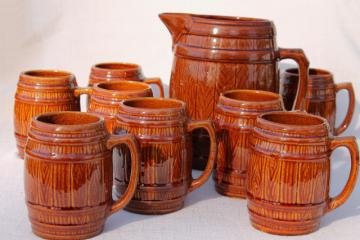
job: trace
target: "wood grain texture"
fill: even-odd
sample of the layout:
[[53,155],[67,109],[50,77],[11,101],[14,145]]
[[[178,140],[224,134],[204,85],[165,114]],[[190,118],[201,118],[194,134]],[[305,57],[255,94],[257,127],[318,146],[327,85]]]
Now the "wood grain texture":
[[80,106],[79,99],[74,96],[74,90],[77,86],[76,80],[74,75],[68,72],[63,71],[41,70],[34,70],[21,73],[19,79],[15,96],[14,109],[14,124],[15,134],[19,157],[24,158],[24,149],[27,139],[27,135],[31,119],[39,114],[47,112],[64,111],[80,111]]
[[[216,154],[216,148],[215,131],[211,124],[207,121],[195,122],[190,122],[187,117],[184,103],[178,100],[157,98],[135,98],[123,101],[120,105],[119,113],[116,118],[116,123],[115,132],[120,135],[126,133],[133,133],[140,145],[141,157],[141,165],[139,183],[133,199],[126,208],[130,211],[145,214],[162,214],[172,212],[182,208],[186,194],[190,191],[201,186],[211,174]],[[191,161],[192,163],[190,131],[197,128],[204,128],[210,135],[212,150],[209,156],[207,169],[203,173],[198,179],[192,179],[191,172]],[[121,165],[116,167],[115,171],[115,175],[117,195],[121,196],[128,183],[129,167],[129,156],[126,148],[118,148]]]
[[[250,156],[248,167],[247,192],[250,220],[255,228],[270,233],[284,235],[293,235],[306,234],[317,230],[320,225],[320,218],[331,209],[338,207],[331,208],[333,202],[340,205],[344,203],[351,193],[355,185],[358,172],[358,152],[355,138],[333,139],[329,131],[329,127],[325,119],[312,115],[300,112],[274,112],[260,115],[257,119],[249,140]],[[351,169],[347,184],[342,192],[334,198],[329,198],[330,158],[331,152],[340,145],[348,148],[351,155]],[[342,144],[333,144],[337,142]]]
[[283,106],[281,96],[277,94],[269,92],[252,90],[230,90],[221,94],[215,112],[214,122],[216,127],[218,139],[218,152],[215,172],[214,173],[215,187],[218,192],[224,195],[241,198],[246,198],[246,185],[247,167],[250,155],[249,141],[249,137],[256,118],[260,114],[266,112],[283,110]]
[[[332,132],[335,136],[340,134],[345,131],[351,122],[355,106],[355,94],[351,83],[349,82],[338,84],[334,84],[333,75],[328,71],[320,69],[310,68],[309,71],[309,75],[306,98],[308,105],[306,109],[307,112],[323,117],[328,121]],[[281,95],[283,96],[285,108],[289,110],[293,104],[299,78],[298,69],[294,68],[285,70],[281,77],[282,86]],[[349,103],[347,113],[343,121],[336,127],[336,96],[337,92],[343,90],[348,91],[349,99]]]
[[106,219],[109,215],[123,207],[133,196],[138,176],[138,152],[132,148],[133,158],[132,178],[130,178],[129,189],[125,197],[114,203],[112,199],[113,168],[111,147],[105,145],[110,142],[114,144],[129,144],[130,138],[116,139],[110,137],[101,118],[91,114],[76,112],[54,112],[37,116],[31,123],[28,140],[25,150],[25,174],[24,178],[25,195],[29,216],[33,231],[36,235],[48,239],[84,239],[99,234],[102,230]]
[[[302,51],[298,49],[278,49],[276,42],[276,33],[274,24],[270,20],[219,16],[173,13],[164,13],[159,16],[172,35],[174,58],[170,82],[170,97],[186,102],[189,116],[194,120],[213,119],[216,105],[221,92],[233,89],[248,89],[263,90],[278,93],[279,89],[279,75],[277,63],[280,59],[291,58],[299,63],[301,71],[301,81],[299,95],[302,101],[306,90],[302,86],[307,84],[307,76],[308,62]],[[195,149],[194,153],[199,169],[203,169],[206,163],[207,155],[209,147],[201,143],[202,137],[193,136]]]

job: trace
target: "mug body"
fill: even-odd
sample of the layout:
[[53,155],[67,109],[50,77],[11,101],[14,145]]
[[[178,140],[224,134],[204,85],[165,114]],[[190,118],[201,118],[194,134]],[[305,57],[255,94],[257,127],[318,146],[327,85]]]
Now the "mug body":
[[[120,105],[120,109],[116,119],[116,126],[114,132],[118,134],[125,133],[130,133],[134,135],[140,146],[141,158],[141,165],[139,181],[136,191],[133,198],[125,209],[133,212],[145,214],[162,214],[172,212],[182,208],[191,180],[191,143],[186,128],[187,117],[184,103],[180,101],[172,99],[154,98],[136,98],[123,101]],[[121,165],[115,167],[115,182],[117,195],[120,196],[126,189],[129,179],[129,167],[130,156],[127,149],[119,147],[119,154]]]
[[34,118],[30,126],[29,137],[25,150],[25,169],[24,174],[26,203],[33,232],[40,237],[48,239],[84,239],[99,234],[102,230],[112,202],[112,152],[106,148],[106,141],[109,137],[102,118],[92,114],[77,112],[57,112],[42,114]]
[[[334,84],[333,75],[329,72],[325,70],[320,69],[310,68],[309,71],[308,86],[306,98],[306,101],[308,101],[308,105],[307,112],[316,115],[323,117],[328,121],[332,133],[334,133],[335,126],[336,112],[336,85]],[[299,72],[297,68],[293,68],[285,70],[281,77],[281,92],[284,101],[284,105],[287,110],[291,110],[295,97],[297,89],[299,76]]]
[[258,229],[270,233],[284,235],[292,235],[305,234],[317,230],[320,223],[320,219],[326,211],[329,199],[330,149],[329,126],[324,118],[300,112],[274,112],[260,115],[256,120],[249,142],[251,150],[248,171],[247,193],[249,214],[253,226]]
[[19,156],[23,159],[24,149],[26,143],[29,126],[32,118],[37,115],[45,112],[66,111],[80,111],[80,104],[79,99],[74,96],[74,90],[77,86],[76,80],[74,75],[68,72],[53,70],[33,70],[31,71],[27,71],[20,74],[15,96],[14,109],[14,124],[15,134]]
[[139,82],[131,81],[110,81],[112,82],[97,83],[92,89],[90,94],[90,98],[88,108],[88,112],[98,114],[104,117],[106,128],[112,134],[115,123],[115,117],[119,110],[119,106],[121,101],[132,98],[139,97],[152,97],[153,95],[151,88],[148,84]]
[[250,154],[249,151],[249,137],[257,116],[262,113],[266,112],[283,110],[281,96],[275,93],[263,91],[251,90],[230,90],[221,94],[215,111],[214,122],[216,127],[218,139],[218,151],[216,169],[214,173],[215,186],[217,191],[222,194],[233,197],[246,198],[246,184],[247,168]]
[[125,80],[140,81],[144,81],[145,77],[144,76],[141,68],[139,65],[131,63],[115,62],[110,62],[108,63],[100,63],[92,66],[89,78],[89,86],[92,86],[98,83],[110,81]]

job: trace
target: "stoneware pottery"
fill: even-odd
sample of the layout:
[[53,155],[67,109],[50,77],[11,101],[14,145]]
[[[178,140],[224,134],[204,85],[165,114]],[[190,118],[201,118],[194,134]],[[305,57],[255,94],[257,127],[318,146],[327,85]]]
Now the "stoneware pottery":
[[107,63],[100,63],[92,66],[91,71],[89,78],[89,86],[93,86],[97,83],[110,81],[121,80],[127,80],[144,82],[150,84],[154,84],[158,86],[160,92],[160,96],[164,96],[164,89],[160,78],[157,77],[149,78],[144,77],[141,67],[139,65],[132,63],[112,62]]
[[[43,114],[34,118],[29,129],[29,137],[25,150],[25,193],[29,216],[33,232],[40,237],[47,239],[84,239],[99,234],[102,230],[107,217],[121,209],[131,200],[137,185],[139,169],[139,149],[135,139],[132,135],[125,134],[120,136],[109,135],[105,127],[103,118],[93,114],[78,112],[57,112]],[[112,200],[113,171],[112,148],[118,145],[127,145],[131,154],[131,170],[129,170],[129,177],[128,187],[123,196],[117,201]]]
[[[309,233],[318,229],[320,224],[320,218],[325,214],[335,209],[344,203],[352,193],[356,183],[359,165],[359,155],[355,137],[332,137],[327,120],[321,117],[300,112],[273,112],[260,115],[256,120],[250,139],[251,154],[248,166],[247,194],[250,219],[254,227],[262,231],[283,235],[296,235]],[[335,197],[329,197],[330,167],[330,155],[337,147],[345,147],[349,150],[351,158],[351,168],[347,182],[341,193]]]
[[250,134],[257,116],[261,113],[279,110],[283,110],[283,105],[281,95],[271,92],[252,90],[246,90],[230,90],[221,94],[215,111],[214,122],[216,127],[218,139],[218,152],[217,156],[216,169],[214,173],[215,186],[217,191],[222,194],[233,197],[246,198],[246,184],[247,168],[249,156],[249,147],[248,143]]
[[97,83],[94,87],[80,88],[75,90],[75,95],[79,96],[82,94],[87,94],[90,98],[88,106],[87,112],[94,113],[98,114],[104,117],[106,127],[111,134],[113,131],[113,127],[115,123],[115,117],[118,112],[119,108],[119,104],[122,100],[137,97],[152,97],[153,95],[151,88],[148,84],[140,82],[130,81],[121,81],[117,80],[119,81],[114,81],[101,83]]
[[[185,103],[179,100],[159,98],[138,98],[126,100],[120,103],[120,109],[117,118],[115,133],[119,134],[124,133],[132,133],[138,141],[141,151],[141,165],[139,181],[136,191],[132,200],[126,208],[127,210],[138,213],[147,214],[162,214],[172,212],[182,208],[186,194],[203,185],[211,174],[214,164],[217,149],[215,135],[215,131],[211,122],[207,120],[201,121],[191,121],[186,114]],[[199,178],[193,179],[191,175],[191,164],[192,160],[190,134],[193,130],[198,128],[202,128],[208,131],[211,141],[211,149],[206,168]],[[119,151],[120,155],[123,159],[118,163],[123,164],[116,167],[115,177],[117,194],[121,195],[127,187],[129,179],[129,155],[128,150],[120,147]]]
[[64,111],[70,110],[75,111],[80,111],[80,106],[79,99],[74,94],[74,90],[77,86],[75,76],[71,73],[65,71],[51,70],[33,70],[29,71],[23,72],[20,75],[15,96],[14,111],[14,124],[15,134],[19,156],[23,159],[25,143],[26,144],[28,128],[32,118],[37,115],[45,112]]
[[[278,61],[289,58],[294,60],[299,64],[300,74],[300,82],[297,93],[297,101],[294,105],[298,109],[303,103],[306,91],[308,66],[308,60],[301,49],[277,48],[275,27],[272,21],[262,19],[204,15],[200,15],[180,13],[164,13],[159,15],[161,19],[170,31],[172,38],[174,57],[170,82],[170,97],[184,101],[187,105],[189,116],[195,120],[212,119],[220,93],[232,89],[248,89],[263,90],[278,93],[279,89],[279,76]],[[202,169],[205,163],[207,154],[206,134],[200,131],[193,135],[193,140],[196,145],[195,161],[198,165],[193,167]]]
[[[310,113],[321,116],[327,119],[329,123],[331,131],[335,136],[340,134],[345,131],[351,122],[355,106],[355,96],[352,84],[350,82],[346,82],[337,84],[334,83],[333,76],[329,71],[314,68],[310,68],[309,71],[308,87],[306,99],[309,102],[306,110]],[[292,68],[286,70],[281,77],[282,94],[284,102],[285,108],[289,110],[294,102],[294,98],[296,94],[297,84],[299,76],[299,72],[297,68]],[[349,98],[349,103],[346,116],[342,122],[338,127],[335,127],[336,113],[336,93],[342,90],[347,90]]]

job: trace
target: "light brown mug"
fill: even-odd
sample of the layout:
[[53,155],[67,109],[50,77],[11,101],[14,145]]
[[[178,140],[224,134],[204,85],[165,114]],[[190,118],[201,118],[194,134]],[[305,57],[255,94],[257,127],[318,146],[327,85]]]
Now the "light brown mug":
[[[47,239],[85,239],[99,234],[102,230],[107,217],[123,208],[131,199],[135,191],[138,179],[139,167],[139,147],[133,135],[125,134],[118,136],[109,134],[105,127],[103,118],[94,114],[79,112],[53,112],[39,115],[32,120],[29,131],[29,135],[25,150],[25,169],[24,174],[26,203],[33,232],[40,237]],[[112,201],[113,172],[112,149],[118,145],[128,146],[131,157],[131,165],[129,172],[130,177],[127,188],[123,196],[116,201]]]
[[[302,112],[272,112],[263,114],[257,117],[249,142],[251,154],[248,166],[247,193],[249,214],[252,225],[259,230],[275,234],[286,235],[296,235],[309,233],[319,229],[320,220],[323,215],[341,206],[350,196],[355,186],[358,174],[359,164],[359,153],[355,137],[333,137],[326,119]],[[334,197],[329,197],[330,181],[330,154],[339,147],[345,147],[349,150],[351,157],[351,169],[346,185],[340,194]]]
[[109,132],[112,133],[115,122],[115,117],[119,110],[121,101],[127,99],[138,97],[152,97],[153,95],[151,88],[148,84],[142,82],[130,81],[118,81],[114,81],[99,83],[95,84],[93,87],[79,88],[75,90],[75,95],[79,96],[82,94],[86,94],[89,96],[88,107],[87,112],[94,113],[101,115],[105,120],[105,124]]
[[[191,121],[186,114],[185,103],[181,101],[173,99],[155,98],[136,98],[125,100],[120,103],[120,109],[116,119],[116,133],[133,134],[139,143],[141,154],[141,167],[138,186],[133,198],[126,209],[133,212],[145,214],[161,214],[173,212],[183,207],[186,195],[204,184],[212,172],[216,155],[216,140],[215,131],[211,122],[207,120],[199,121]],[[211,149],[206,168],[199,178],[193,179],[191,170],[192,158],[192,147],[190,134],[195,129],[201,128],[208,132],[211,140]],[[118,161],[121,165],[117,166],[115,171],[116,193],[120,197],[128,185],[130,169],[129,159],[131,158],[127,149],[120,147],[119,152],[122,160]]]
[[247,168],[248,162],[250,155],[249,138],[257,116],[262,113],[280,110],[284,110],[282,99],[280,95],[275,93],[264,91],[239,89],[227,91],[221,94],[215,112],[214,121],[216,128],[218,139],[218,151],[216,168],[214,172],[214,177],[216,190],[221,194],[226,195],[231,197],[246,198],[246,190]]
[[24,153],[24,149],[27,139],[28,128],[32,118],[37,115],[45,112],[64,111],[80,111],[80,106],[79,99],[74,95],[74,91],[77,86],[76,78],[72,73],[59,70],[31,70],[20,73],[19,79],[15,96],[14,109],[14,124],[15,134],[19,156],[23,159]]
[[164,96],[164,88],[160,78],[156,77],[146,78],[143,74],[141,67],[137,64],[132,63],[116,62],[109,62],[103,63],[96,64],[91,68],[91,72],[89,78],[89,86],[93,86],[97,83],[110,81],[123,80],[127,80],[144,82],[150,84],[154,84],[158,86],[160,94],[160,96]]

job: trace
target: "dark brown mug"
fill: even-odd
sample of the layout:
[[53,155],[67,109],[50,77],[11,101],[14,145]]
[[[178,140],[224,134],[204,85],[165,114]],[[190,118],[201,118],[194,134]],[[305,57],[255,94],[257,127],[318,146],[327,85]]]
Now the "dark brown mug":
[[74,94],[74,90],[77,86],[76,78],[72,73],[64,71],[54,70],[33,70],[22,72],[20,75],[15,96],[14,109],[14,124],[15,134],[19,156],[23,159],[24,153],[24,149],[27,138],[27,134],[31,120],[36,115],[47,112],[62,111],[80,111],[80,106],[79,99]]
[[[286,235],[296,235],[309,233],[319,229],[320,220],[323,215],[335,209],[344,203],[350,196],[355,186],[358,174],[359,162],[359,153],[355,137],[332,137],[327,120],[321,117],[301,112],[273,112],[260,115],[256,120],[249,142],[251,154],[248,166],[247,196],[250,219],[253,226],[259,230],[275,234]],[[342,192],[335,197],[329,197],[330,179],[330,154],[339,147],[345,147],[349,150],[351,157],[351,167],[348,180]]]
[[[109,134],[105,127],[103,118],[93,114],[78,112],[53,112],[39,115],[32,120],[25,149],[25,169],[24,174],[26,203],[33,232],[40,237],[47,239],[84,239],[97,235],[102,231],[106,218],[124,207],[131,199],[135,191],[138,179],[139,167],[139,148],[133,135],[127,134],[119,136]],[[124,195],[117,201],[112,201],[113,172],[112,149],[119,145],[128,147],[131,154],[131,171],[129,168],[129,181]]]
[[[215,131],[211,122],[207,120],[203,121],[191,121],[186,114],[185,103],[181,101],[173,99],[155,98],[138,98],[125,100],[120,103],[120,109],[117,116],[115,132],[127,134],[128,133],[134,134],[139,144],[141,152],[141,167],[138,185],[134,196],[130,203],[125,208],[130,211],[145,214],[162,214],[172,212],[182,208],[187,193],[194,190],[204,184],[211,174],[214,164],[217,148],[216,144]],[[192,150],[190,134],[193,130],[199,128],[203,128],[208,132],[211,140],[211,149],[207,165],[201,176],[197,179],[193,179],[191,173],[192,156],[191,152]],[[116,167],[115,178],[117,194],[121,195],[127,187],[129,179],[129,160],[130,156],[127,149],[120,147],[119,151],[122,160],[117,162],[123,164]]]
[[141,68],[138,64],[131,63],[117,62],[109,62],[107,63],[100,63],[92,66],[91,71],[89,78],[89,86],[93,86],[97,83],[120,80],[127,80],[144,82],[150,84],[154,84],[158,86],[160,92],[160,96],[164,96],[164,90],[163,85],[160,78],[157,77],[147,78],[144,76]]
[[109,132],[112,133],[115,122],[115,117],[119,110],[120,102],[126,99],[138,97],[152,97],[153,95],[151,88],[148,84],[140,82],[132,81],[119,81],[114,81],[99,83],[95,84],[93,87],[81,88],[75,89],[75,95],[79,96],[82,94],[86,94],[89,96],[88,107],[87,112],[94,113],[101,115],[105,120],[105,124]]
[[[336,137],[347,129],[351,122],[355,106],[355,95],[353,87],[351,83],[347,82],[336,84],[334,82],[332,73],[325,70],[314,68],[309,68],[309,74],[308,85],[306,97],[307,105],[306,111],[313,114],[324,117],[328,120],[332,132]],[[294,102],[299,75],[299,71],[295,68],[285,70],[281,77],[281,92],[283,97],[285,108],[289,110]],[[342,90],[347,90],[349,97],[349,103],[346,116],[337,128],[335,125],[336,119],[336,94]]]
[[246,198],[246,190],[247,168],[249,157],[250,157],[249,138],[257,116],[262,113],[279,110],[283,110],[283,105],[281,95],[274,93],[265,91],[251,90],[230,90],[221,94],[215,112],[214,121],[216,128],[218,139],[218,151],[216,164],[216,168],[214,173],[215,187],[218,193],[232,197]]
[[[163,13],[159,16],[170,32],[172,37],[172,48],[174,56],[170,82],[170,97],[184,101],[187,105],[189,116],[195,120],[213,119],[217,102],[221,93],[227,90],[236,89],[249,89],[269,91],[279,93],[279,73],[278,62],[283,59],[292,59],[298,63],[301,75],[298,90],[294,95],[298,95],[297,101],[294,105],[298,109],[303,106],[307,83],[308,61],[302,49],[293,49],[281,48],[277,46],[275,25],[272,21],[264,19],[224,16],[178,13]],[[193,167],[197,169],[204,169],[209,149],[207,134],[202,131],[196,131],[193,136],[195,163]]]

